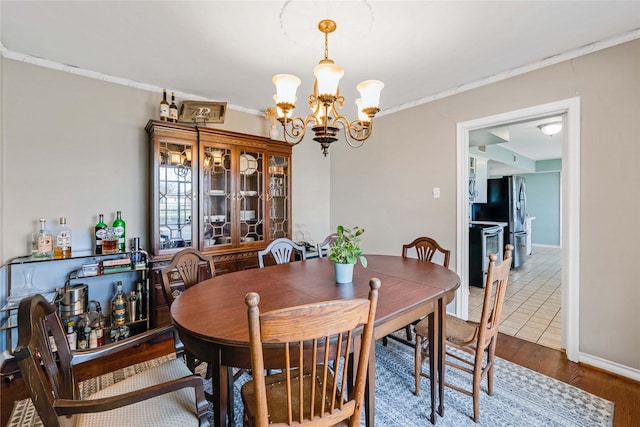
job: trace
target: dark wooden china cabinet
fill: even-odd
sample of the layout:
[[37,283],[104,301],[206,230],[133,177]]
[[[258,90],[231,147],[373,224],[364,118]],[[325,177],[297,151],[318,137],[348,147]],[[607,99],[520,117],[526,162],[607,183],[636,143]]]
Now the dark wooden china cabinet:
[[[213,256],[217,275],[245,269],[258,267],[257,251],[265,248],[269,242],[280,237],[291,238],[291,146],[283,142],[273,141],[268,138],[210,128],[151,120],[146,127],[149,139],[150,155],[150,216],[151,290],[152,325],[156,327],[171,323],[170,316],[162,291],[160,270],[169,263],[174,254],[185,247],[192,247]],[[181,288],[181,282],[176,279],[175,288]]]

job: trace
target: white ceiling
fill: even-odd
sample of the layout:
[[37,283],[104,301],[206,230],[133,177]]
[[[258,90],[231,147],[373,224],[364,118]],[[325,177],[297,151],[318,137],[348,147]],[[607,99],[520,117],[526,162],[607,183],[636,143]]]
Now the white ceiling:
[[[317,30],[317,23],[324,18],[334,19],[339,27],[329,38],[329,57],[346,70],[340,88],[347,101],[344,112],[351,118],[355,113],[356,84],[361,80],[378,79],[385,82],[381,103],[382,115],[567,59],[601,48],[640,37],[640,1],[317,1],[2,1],[0,5],[1,45],[3,56],[67,70],[158,91],[163,87],[175,91],[178,99],[226,101],[229,108],[258,113],[273,104],[272,76],[279,73],[294,73],[304,81],[298,91],[297,115],[306,115],[306,96],[312,92],[313,77],[312,68],[324,55],[324,35]],[[522,129],[510,129],[512,148],[534,131],[522,125]],[[551,155],[520,152],[534,159]]]

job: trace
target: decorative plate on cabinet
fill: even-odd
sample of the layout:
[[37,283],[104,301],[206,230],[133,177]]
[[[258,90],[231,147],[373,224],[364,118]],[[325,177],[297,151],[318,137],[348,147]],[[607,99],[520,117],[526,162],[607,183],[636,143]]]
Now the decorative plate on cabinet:
[[252,155],[248,154],[242,154],[240,157],[240,173],[244,175],[250,175],[256,172],[258,166],[258,162]]

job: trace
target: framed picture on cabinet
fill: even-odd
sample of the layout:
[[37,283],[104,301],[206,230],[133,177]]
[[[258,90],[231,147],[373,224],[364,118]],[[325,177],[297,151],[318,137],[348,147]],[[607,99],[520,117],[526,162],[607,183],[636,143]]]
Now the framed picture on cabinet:
[[181,106],[178,121],[184,123],[224,123],[227,103],[225,102],[213,102],[191,101],[184,101]]

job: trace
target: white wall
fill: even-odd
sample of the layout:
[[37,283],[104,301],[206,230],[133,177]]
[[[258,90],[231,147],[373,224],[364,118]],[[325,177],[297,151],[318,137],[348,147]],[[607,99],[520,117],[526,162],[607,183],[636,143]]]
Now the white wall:
[[[456,265],[456,187],[456,123],[579,96],[581,100],[581,175],[580,318],[580,352],[634,369],[640,374],[640,323],[637,316],[640,293],[637,245],[640,240],[640,192],[637,188],[640,175],[640,39],[555,65],[379,118],[376,123],[375,138],[359,150],[349,150],[343,147],[334,151],[331,173],[331,224],[361,225],[367,230],[363,236],[364,251],[371,253],[399,254],[402,245],[420,235],[430,235],[452,251],[451,265]],[[441,199],[431,198],[432,187],[440,187]]]
[[[28,240],[37,227],[39,217],[46,217],[50,226],[57,225],[58,217],[65,216],[73,234],[74,250],[91,249],[91,232],[99,213],[104,213],[107,222],[113,221],[116,210],[121,210],[127,225],[127,237],[140,236],[144,248],[147,242],[148,142],[144,128],[150,118],[156,118],[161,94],[79,76],[0,57],[2,61],[0,69],[2,121],[0,139],[0,264],[29,253]],[[316,142],[307,140],[293,148],[293,223],[306,224],[314,239],[322,240],[329,231],[329,159],[322,156]],[[210,126],[251,134],[266,136],[268,127],[263,116],[228,110],[223,124]],[[52,289],[62,284],[50,276],[36,273],[33,284],[44,289]],[[0,302],[6,299],[6,269],[0,268]],[[5,348],[0,334],[0,351]]]

